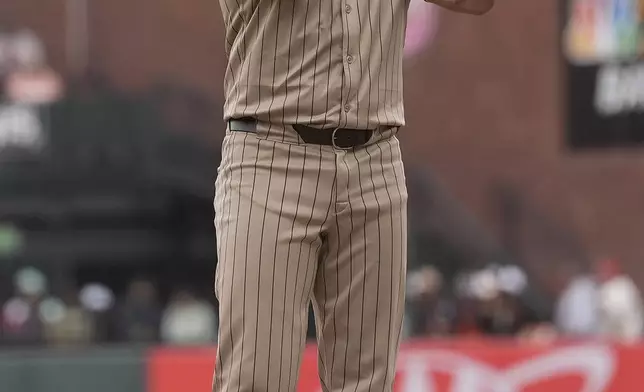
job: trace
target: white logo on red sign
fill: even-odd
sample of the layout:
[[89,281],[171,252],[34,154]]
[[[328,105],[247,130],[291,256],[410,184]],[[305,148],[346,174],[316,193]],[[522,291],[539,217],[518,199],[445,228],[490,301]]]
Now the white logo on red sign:
[[573,375],[581,378],[583,386],[578,390],[569,392],[601,392],[605,390],[614,375],[616,364],[615,354],[607,347],[598,345],[596,346],[577,346],[564,348],[542,354],[504,368],[499,368],[458,353],[446,350],[434,350],[412,351],[401,355],[398,371],[401,377],[401,382],[397,390],[401,392],[437,392],[438,390],[434,377],[435,373],[446,373],[452,376],[450,392],[522,392],[526,388],[559,376]]
[[[462,353],[445,349],[409,349],[401,351],[397,371],[396,392],[518,392],[542,390],[549,390],[547,382],[560,377],[573,376],[581,381],[581,386],[566,392],[603,392],[607,389],[615,374],[617,365],[616,353],[605,345],[584,345],[556,349],[501,367],[475,359]],[[449,386],[438,383],[438,374],[449,375]],[[542,385],[542,389],[536,389]]]

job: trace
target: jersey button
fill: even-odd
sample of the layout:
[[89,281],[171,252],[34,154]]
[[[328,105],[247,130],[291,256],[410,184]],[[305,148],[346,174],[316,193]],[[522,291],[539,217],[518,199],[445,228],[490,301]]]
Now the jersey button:
[[349,106],[348,104],[344,106],[344,110],[345,112],[349,112],[351,109],[350,104]]
[[350,14],[352,10],[352,9],[350,5],[346,5],[345,8],[345,10],[346,14]]
[[349,64],[353,63],[354,59],[355,58],[351,55],[348,55],[347,57],[347,61]]

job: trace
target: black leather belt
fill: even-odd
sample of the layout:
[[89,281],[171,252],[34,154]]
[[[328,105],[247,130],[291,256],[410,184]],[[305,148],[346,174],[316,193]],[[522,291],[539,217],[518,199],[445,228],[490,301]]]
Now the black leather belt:
[[[310,144],[332,146],[336,148],[345,150],[359,147],[367,143],[371,138],[373,134],[373,130],[364,130],[344,128],[316,128],[304,125],[293,125],[293,128],[305,143]],[[256,121],[248,119],[229,120],[229,128],[231,131],[252,132],[256,132]]]
[[349,149],[362,146],[368,142],[373,134],[372,130],[363,130],[343,128],[323,129],[315,128],[303,125],[293,125],[294,130],[296,131],[305,143],[312,144],[332,146],[339,149]]

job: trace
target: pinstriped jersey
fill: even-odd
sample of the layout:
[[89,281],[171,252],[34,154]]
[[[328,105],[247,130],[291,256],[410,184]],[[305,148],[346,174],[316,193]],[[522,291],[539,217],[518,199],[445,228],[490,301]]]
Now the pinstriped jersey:
[[371,129],[377,126],[404,126],[402,67],[408,0],[220,0],[226,31],[226,51],[228,62],[224,84],[225,96],[224,119],[248,117],[275,124],[306,124],[322,127],[340,127],[360,129]]

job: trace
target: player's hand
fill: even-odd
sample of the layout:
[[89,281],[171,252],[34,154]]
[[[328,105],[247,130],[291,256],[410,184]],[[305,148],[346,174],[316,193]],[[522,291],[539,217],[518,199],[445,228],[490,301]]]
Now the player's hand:
[[492,9],[494,5],[495,0],[424,0],[437,5],[452,11],[469,14],[477,15],[481,15],[486,13]]

